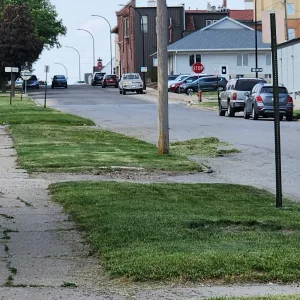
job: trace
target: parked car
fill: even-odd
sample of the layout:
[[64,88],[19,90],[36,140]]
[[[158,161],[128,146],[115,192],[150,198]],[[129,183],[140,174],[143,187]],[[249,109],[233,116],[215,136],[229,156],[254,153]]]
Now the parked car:
[[[260,116],[263,117],[274,117],[273,87],[271,84],[258,84],[253,87],[252,92],[246,92],[245,95],[248,98],[245,100],[244,117],[245,119],[249,119],[251,115],[253,120],[257,120]],[[285,115],[287,121],[293,121],[293,98],[288,94],[288,90],[283,86],[279,86],[279,103],[280,119],[281,121]]]
[[130,92],[135,92],[138,94],[143,94],[143,82],[140,76],[140,74],[136,73],[127,73],[123,74],[119,82],[119,88],[120,94],[126,95],[127,92],[132,91]]
[[52,83],[51,88],[53,89],[59,87],[69,88],[68,87],[67,80],[65,76],[63,75],[54,75],[53,80],[52,78]]
[[103,78],[106,73],[100,72],[95,72],[93,75],[91,82],[92,87],[93,86],[98,85],[102,85],[103,79]]
[[110,75],[106,74],[103,79],[102,86],[102,88],[104,88],[108,86],[115,86],[113,87],[118,88],[118,80],[117,76],[113,74],[114,75]]
[[[39,81],[37,77],[35,76],[37,75],[32,75],[26,82],[26,88],[28,89],[32,88],[39,89]],[[23,81],[22,86],[23,84],[23,89],[25,89],[25,81]]]
[[193,74],[181,74],[176,77],[176,78],[172,80],[168,80],[168,88],[173,84],[180,82],[187,78],[191,76]]
[[227,82],[226,78],[217,76],[203,76],[196,80],[191,83],[187,83],[180,86],[180,92],[183,93],[190,94],[196,92],[198,92],[199,86],[201,91],[216,91],[218,87],[218,83],[219,85],[219,90],[224,90],[226,86]]
[[[15,89],[22,89],[23,87],[23,82],[22,78],[18,77],[15,82]],[[8,81],[6,85],[6,88],[11,88],[11,81]]]
[[201,77],[208,76],[206,75],[199,75],[201,76],[196,75],[192,75],[179,82],[173,84],[169,87],[169,91],[172,92],[180,93],[180,86],[184,85],[182,84],[187,84],[191,83]]
[[174,80],[180,75],[168,75],[168,81],[173,80]]
[[227,83],[225,91],[221,92],[219,102],[219,116],[225,116],[226,112],[229,117],[234,117],[236,112],[244,111],[245,102],[246,98],[245,93],[251,91],[256,84],[261,83],[266,83],[265,79],[253,78],[240,78],[236,79],[232,79]]

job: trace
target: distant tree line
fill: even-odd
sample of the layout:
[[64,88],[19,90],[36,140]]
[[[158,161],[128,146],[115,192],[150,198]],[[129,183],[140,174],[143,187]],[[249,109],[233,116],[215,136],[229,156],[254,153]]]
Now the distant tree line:
[[5,67],[20,67],[26,63],[32,64],[38,59],[44,48],[49,49],[56,47],[60,47],[59,36],[65,35],[67,31],[61,19],[58,19],[58,15],[55,7],[51,4],[49,0],[0,0],[0,85],[2,90],[5,90],[6,78]]

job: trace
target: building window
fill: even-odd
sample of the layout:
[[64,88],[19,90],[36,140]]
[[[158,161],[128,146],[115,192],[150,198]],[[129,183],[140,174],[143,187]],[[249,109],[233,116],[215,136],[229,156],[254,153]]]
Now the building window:
[[248,54],[237,54],[237,66],[248,66]]
[[141,21],[141,30],[146,33],[148,32],[148,16],[142,16]]
[[294,4],[292,3],[287,3],[287,14],[290,15],[294,15],[295,10],[294,9]]
[[200,62],[201,64],[201,54],[196,54],[196,62]]
[[129,37],[129,20],[130,19],[126,18],[124,20],[124,37]]
[[189,55],[189,62],[190,66],[194,65],[195,61],[195,55],[193,54],[191,55]]
[[295,29],[293,28],[288,28],[288,40],[294,39],[295,37]]
[[211,20],[206,20],[206,26],[208,26],[212,24],[214,22]]
[[271,65],[271,53],[267,53],[266,56],[266,65],[269,66]]

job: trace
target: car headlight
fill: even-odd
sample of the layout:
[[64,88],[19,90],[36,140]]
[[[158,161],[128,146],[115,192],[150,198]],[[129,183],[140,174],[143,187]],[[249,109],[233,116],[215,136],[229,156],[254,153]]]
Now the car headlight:
[[171,87],[175,87],[175,84],[172,84]]

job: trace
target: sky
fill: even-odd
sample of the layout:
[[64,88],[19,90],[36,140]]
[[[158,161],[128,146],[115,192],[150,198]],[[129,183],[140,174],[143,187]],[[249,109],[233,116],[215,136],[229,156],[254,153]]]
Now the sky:
[[[67,28],[67,35],[58,39],[62,47],[58,49],[44,50],[39,59],[33,66],[35,75],[41,80],[46,80],[46,74],[44,73],[45,65],[50,66],[50,71],[48,75],[48,81],[55,75],[66,74],[65,68],[58,64],[62,64],[67,68],[68,76],[68,83],[71,84],[79,79],[79,58],[76,51],[64,46],[70,46],[76,48],[80,54],[81,60],[81,73],[80,71],[81,80],[84,80],[84,73],[91,73],[93,62],[93,50],[92,37],[86,32],[76,30],[80,28],[88,30],[93,34],[95,42],[95,53],[96,61],[100,56],[103,60],[103,65],[109,64],[110,60],[110,34],[109,25],[102,18],[90,16],[93,14],[104,16],[110,23],[112,28],[117,25],[117,21],[115,12],[121,9],[120,4],[125,4],[129,2],[128,0],[54,0],[49,0],[55,6],[59,16]],[[184,2],[186,5],[186,9],[206,9],[207,5],[207,1],[203,0],[167,0],[168,6],[177,6]],[[227,7],[231,9],[244,9],[244,0],[227,0]],[[137,6],[147,6],[147,0],[137,0]],[[211,0],[210,3],[217,6],[222,5],[223,0]],[[112,33],[113,55],[114,57],[114,41],[115,35]]]

